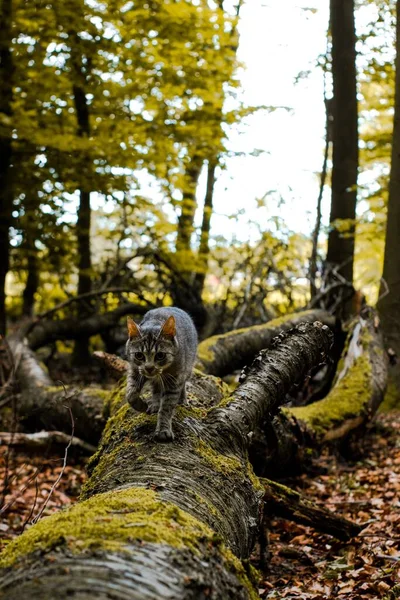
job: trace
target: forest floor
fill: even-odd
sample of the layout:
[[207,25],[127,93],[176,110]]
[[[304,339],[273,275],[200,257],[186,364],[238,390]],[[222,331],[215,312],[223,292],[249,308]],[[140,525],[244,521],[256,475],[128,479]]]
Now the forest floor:
[[[319,534],[312,529],[281,519],[272,519],[270,535],[270,549],[271,559],[268,573],[261,574],[260,597],[264,599],[284,598],[301,600],[338,598],[350,600],[384,598],[400,578],[400,411],[379,416],[364,438],[356,460],[350,462],[328,453],[314,463],[318,474],[309,475],[305,474],[286,482],[310,499],[340,515],[366,525],[359,537],[347,543],[340,542],[328,535]],[[71,461],[63,469],[63,456],[32,456],[7,451],[7,447],[1,446],[0,454],[0,548],[24,529],[40,514],[47,515],[75,501],[85,477],[85,460]],[[8,481],[7,495],[1,494],[6,477]]]

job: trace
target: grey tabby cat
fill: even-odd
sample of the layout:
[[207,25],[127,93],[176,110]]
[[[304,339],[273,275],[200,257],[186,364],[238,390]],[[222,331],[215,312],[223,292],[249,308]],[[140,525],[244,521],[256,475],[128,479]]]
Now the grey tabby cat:
[[[176,405],[185,403],[186,394],[185,390],[186,382],[191,374],[196,357],[197,343],[197,333],[192,320],[186,312],[176,307],[153,309],[146,313],[139,326],[128,316],[128,329],[129,337],[126,347],[126,352],[129,364],[127,382],[126,398],[128,402],[134,409],[152,414],[158,413],[155,435],[156,440],[162,442],[172,441],[174,437],[172,430],[172,417]],[[150,382],[152,389],[152,397],[147,404],[140,398],[140,394],[146,381]]]

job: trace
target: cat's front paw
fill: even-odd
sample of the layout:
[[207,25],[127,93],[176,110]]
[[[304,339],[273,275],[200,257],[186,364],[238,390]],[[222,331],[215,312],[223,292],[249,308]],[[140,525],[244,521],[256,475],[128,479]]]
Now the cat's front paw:
[[149,402],[147,408],[146,412],[151,415],[156,414],[158,413],[160,406],[160,404],[159,403]]
[[173,430],[163,430],[159,431],[156,431],[154,437],[157,442],[166,443],[172,442],[174,439],[174,435],[172,431]]
[[132,395],[132,394],[127,396],[127,401],[131,407],[135,410],[139,412],[146,412],[147,410],[147,404],[143,401],[139,395]]

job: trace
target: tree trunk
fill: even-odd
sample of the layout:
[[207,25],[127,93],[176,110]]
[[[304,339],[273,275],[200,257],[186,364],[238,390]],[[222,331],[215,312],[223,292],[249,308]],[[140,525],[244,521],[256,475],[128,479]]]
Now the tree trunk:
[[[210,409],[210,389],[197,396],[199,408],[179,407],[175,420],[176,442],[168,445],[153,442],[155,417],[136,413],[115,395],[113,416],[109,420],[98,451],[91,461],[91,475],[83,492],[83,500],[73,507],[41,521],[7,546],[1,557],[3,572],[0,587],[5,600],[19,599],[29,592],[29,598],[67,598],[73,595],[101,600],[112,597],[116,600],[178,598],[195,600],[209,597],[220,600],[258,598],[257,590],[239,560],[248,558],[255,541],[260,522],[260,506],[264,492],[246,459],[252,431],[274,412],[293,383],[302,377],[329,352],[332,337],[328,328],[318,324],[304,324],[284,335],[272,351],[262,354],[255,360],[246,378],[233,394]],[[218,395],[218,385],[208,382]]]
[[23,340],[12,336],[8,341],[13,355],[16,368],[16,377],[20,394],[18,398],[17,407],[19,424],[29,431],[52,430],[60,430],[71,435],[71,414],[74,421],[75,435],[92,444],[97,444],[103,430],[105,421],[103,415],[104,403],[110,393],[102,389],[88,387],[84,389],[79,389],[71,387],[55,386],[34,354],[26,345]]
[[400,264],[400,250],[399,246],[400,232],[400,3],[397,1],[396,47],[395,107],[389,190],[383,277],[378,304],[378,308],[381,316],[386,345],[398,355],[397,364],[391,367],[390,374],[389,391],[393,401],[400,401]]
[[[354,19],[354,0],[330,0],[330,17],[332,37],[333,112],[332,134],[333,154],[332,179],[332,197],[330,219],[331,228],[328,241],[327,263],[348,282],[353,283],[354,242],[357,190],[358,152],[358,123],[356,77],[356,37]],[[338,220],[345,221],[342,225],[346,231],[342,231],[334,224]]]
[[25,213],[23,222],[24,228],[23,234],[24,238],[23,249],[26,254],[27,266],[27,279],[23,294],[23,305],[22,312],[24,316],[32,317],[34,312],[34,307],[35,295],[37,291],[39,283],[39,271],[38,266],[37,249],[35,243],[37,230],[35,225],[36,221],[36,213],[35,208],[37,199],[30,195],[30,191],[27,191],[25,201]]
[[196,196],[196,192],[198,181],[201,171],[202,165],[202,161],[196,154],[192,159],[189,166],[186,170],[184,188],[182,191],[183,197],[181,203],[181,213],[178,220],[176,247],[178,253],[186,253],[191,251],[191,240],[194,229],[194,219],[197,206]]
[[203,160],[195,154],[186,170],[184,187],[182,191],[183,197],[181,203],[181,213],[178,219],[175,260],[176,272],[172,271],[172,278],[170,291],[173,304],[188,312],[192,317],[199,332],[204,327],[207,317],[207,312],[201,297],[193,283],[197,259],[192,249],[191,241],[194,229],[194,220],[197,207],[196,192],[198,181],[201,171]]
[[203,211],[199,249],[198,265],[193,284],[199,295],[201,296],[204,286],[205,278],[208,270],[209,246],[209,240],[211,219],[213,208],[213,198],[215,179],[215,175],[217,164],[215,161],[209,161],[207,172],[207,181],[206,192]]
[[9,230],[11,225],[13,196],[12,189],[11,169],[12,155],[12,122],[13,66],[11,51],[12,35],[12,0],[2,0],[0,11],[0,335],[6,335],[6,293],[5,286],[7,273],[9,269]]
[[[76,229],[78,256],[78,295],[89,293],[91,290],[91,261],[90,238],[91,219],[90,192],[88,188],[89,183],[86,181],[81,181],[80,199]],[[89,113],[89,109],[84,89],[82,85],[73,85],[74,102],[78,127],[78,136],[88,138],[90,134]],[[86,365],[90,363],[89,342],[89,337],[82,336],[76,340],[74,347],[72,360],[74,365],[81,366]],[[82,73],[82,68],[75,57],[72,61],[74,69],[74,75],[79,81],[86,78]],[[88,317],[88,310],[80,303],[79,319]],[[87,164],[88,160],[87,155],[84,159]],[[88,177],[88,169],[86,169],[86,174]]]

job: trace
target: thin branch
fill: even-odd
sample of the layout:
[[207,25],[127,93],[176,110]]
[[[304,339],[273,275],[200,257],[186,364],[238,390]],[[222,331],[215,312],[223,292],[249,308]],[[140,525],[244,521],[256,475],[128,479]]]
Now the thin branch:
[[[32,519],[31,523],[34,524],[40,519],[49,501],[51,496],[55,490],[63,475],[67,464],[68,451],[74,439],[74,435],[75,425],[71,408],[66,405],[63,406],[69,411],[71,422],[71,434],[69,442],[65,449],[64,457],[63,461],[63,465],[59,474],[56,480],[52,486],[45,501],[42,506],[41,509],[34,519]],[[63,384],[65,395],[66,391],[64,384]]]

